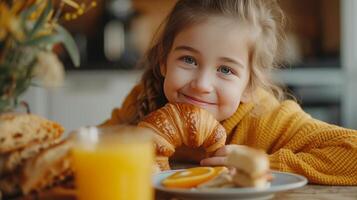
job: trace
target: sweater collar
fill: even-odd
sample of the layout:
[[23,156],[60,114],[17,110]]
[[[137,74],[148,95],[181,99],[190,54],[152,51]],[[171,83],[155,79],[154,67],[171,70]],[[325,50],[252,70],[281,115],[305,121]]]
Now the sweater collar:
[[263,89],[262,88],[258,88],[255,93],[257,99],[253,102],[244,103],[240,103],[239,107],[233,115],[227,119],[222,121],[221,123],[225,129],[227,133],[227,137],[228,136],[232,133],[232,131],[241,120],[246,116],[251,113],[253,113],[251,111],[258,105],[265,107],[266,106],[265,104],[271,105],[275,105],[273,104],[278,102],[277,101],[273,96]]
[[245,116],[254,108],[254,104],[252,103],[241,103],[235,113],[230,117],[222,122],[222,124],[226,131],[228,136],[230,135],[233,129],[242,119]]

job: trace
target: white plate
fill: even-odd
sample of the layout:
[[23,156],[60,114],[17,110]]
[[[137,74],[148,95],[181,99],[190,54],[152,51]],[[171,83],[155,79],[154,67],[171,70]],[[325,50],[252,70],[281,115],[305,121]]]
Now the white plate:
[[273,171],[273,179],[269,188],[264,189],[246,188],[228,188],[206,189],[174,189],[166,188],[161,185],[161,181],[175,172],[180,170],[169,170],[160,173],[154,176],[154,185],[155,189],[159,192],[168,193],[175,197],[177,197],[181,200],[182,199],[188,200],[189,199],[206,199],[210,200],[214,199],[229,200],[237,199],[252,200],[256,200],[269,199],[273,197],[274,193],[288,190],[298,188],[303,186],[307,183],[307,179],[303,176],[290,173],[281,172]]

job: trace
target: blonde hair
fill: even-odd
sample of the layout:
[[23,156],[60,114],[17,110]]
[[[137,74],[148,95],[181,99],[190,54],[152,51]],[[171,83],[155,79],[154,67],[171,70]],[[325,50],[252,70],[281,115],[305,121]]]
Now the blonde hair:
[[278,66],[276,62],[279,51],[279,44],[283,37],[284,15],[276,0],[179,0],[165,20],[160,33],[149,50],[141,63],[146,69],[140,82],[142,89],[135,103],[137,111],[128,121],[133,124],[137,123],[147,114],[165,105],[167,102],[163,89],[164,78],[160,72],[160,64],[165,64],[169,53],[176,35],[184,29],[192,25],[200,23],[212,16],[223,16],[235,19],[250,25],[257,31],[257,35],[254,39],[250,51],[250,66],[251,70],[248,88],[252,91],[258,88],[262,88],[275,96],[277,99],[282,100],[284,96],[281,88],[272,81],[270,74],[273,68]]

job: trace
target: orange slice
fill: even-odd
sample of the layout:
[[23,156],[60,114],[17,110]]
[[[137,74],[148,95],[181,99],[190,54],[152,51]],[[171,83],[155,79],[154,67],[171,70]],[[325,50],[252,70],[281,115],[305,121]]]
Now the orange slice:
[[162,183],[165,187],[172,188],[191,188],[196,186],[210,179],[216,175],[216,170],[212,167],[194,167],[196,168],[191,168],[177,172],[171,175],[162,181]]
[[220,166],[218,167],[213,167],[215,171],[215,176],[213,177],[217,176],[223,172],[229,169],[226,168],[228,167]]

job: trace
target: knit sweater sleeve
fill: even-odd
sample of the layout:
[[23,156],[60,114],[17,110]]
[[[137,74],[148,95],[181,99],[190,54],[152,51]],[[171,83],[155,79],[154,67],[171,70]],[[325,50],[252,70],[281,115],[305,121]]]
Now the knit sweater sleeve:
[[138,85],[133,88],[125,99],[121,107],[119,108],[115,108],[112,110],[111,117],[105,121],[101,124],[98,126],[108,126],[122,124],[126,124],[130,123],[130,119],[131,119],[137,114],[136,105],[136,99],[142,89],[141,85]]
[[[242,123],[246,130],[247,135],[241,139],[244,144],[264,149],[268,152],[271,165],[271,168],[276,170],[297,173],[306,176],[310,183],[340,185],[357,185],[357,131],[344,128],[329,124],[323,122],[312,118],[307,114],[303,112],[298,104],[292,101],[285,101],[279,106],[267,115],[257,118],[252,118]],[[232,138],[237,140],[239,138]]]

